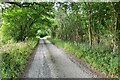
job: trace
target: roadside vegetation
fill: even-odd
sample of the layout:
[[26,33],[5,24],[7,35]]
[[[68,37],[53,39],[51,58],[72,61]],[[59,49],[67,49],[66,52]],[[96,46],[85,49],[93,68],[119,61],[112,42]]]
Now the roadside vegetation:
[[92,68],[97,70],[97,71],[101,72],[105,75],[111,77],[109,76],[114,77],[118,77],[118,54],[117,50],[114,54],[112,51],[113,50],[105,47],[98,46],[94,46],[91,48],[89,47],[87,43],[82,43],[76,44],[75,42],[65,41],[59,39],[55,39],[49,38],[50,41],[55,44],[61,47],[67,51],[68,52],[74,55],[78,58],[86,62],[87,65]]
[[23,70],[28,60],[28,57],[31,55],[32,51],[38,42],[38,40],[33,40],[35,41],[29,40],[31,41],[19,42],[15,43],[15,42],[7,44],[2,45],[2,47],[0,47],[1,49],[1,54],[0,52],[2,59],[2,65],[1,69],[2,67],[1,73],[2,71],[2,78],[5,78],[18,77]]
[[[35,47],[39,42],[39,38],[48,35],[48,30],[46,30],[49,24],[49,26],[50,26],[52,22],[51,21],[49,18],[51,18],[51,14],[49,13],[48,15],[49,10],[42,7],[45,6],[50,8],[51,4],[49,3],[41,3],[41,5],[38,4],[40,3],[23,3],[23,4],[15,2],[7,2],[9,3],[4,3],[0,4],[0,5],[4,6],[2,8],[2,20],[1,22],[2,24],[0,28],[0,54],[2,59],[1,64],[1,73],[2,78],[15,78],[19,77],[20,73],[24,70],[26,64],[27,64],[29,57],[32,53]],[[41,10],[41,13],[38,11]],[[46,6],[47,5],[49,6]]]
[[120,7],[120,2],[102,2],[104,3],[98,2],[94,2],[88,3],[90,2],[78,3],[69,3],[65,2],[67,3],[56,3],[57,9],[56,7],[55,18],[55,25],[57,25],[52,28],[52,41],[56,44],[62,47],[66,50],[78,57],[78,58],[83,59],[93,67],[106,74],[106,75],[110,75],[112,77],[118,76],[120,72],[119,69],[120,67],[118,63],[120,62],[119,60],[120,46],[120,8],[117,7]]

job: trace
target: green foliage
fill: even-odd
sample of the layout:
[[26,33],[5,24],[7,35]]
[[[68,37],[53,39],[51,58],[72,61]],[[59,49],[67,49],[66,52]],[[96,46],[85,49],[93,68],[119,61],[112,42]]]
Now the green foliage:
[[[98,44],[104,44],[108,45],[113,46],[113,52],[116,48],[114,47],[119,45],[116,44],[118,40],[117,38],[119,37],[117,26],[120,25],[117,23],[119,19],[118,14],[117,15],[118,11],[114,7],[119,5],[116,3],[98,3],[100,2],[94,3],[95,2],[89,3],[84,3],[80,2],[82,3],[57,3],[59,4],[58,9],[55,13],[56,14],[55,18],[55,22],[57,26],[57,28],[53,28],[52,31],[54,35],[56,36],[52,35],[54,37],[61,38],[59,39],[75,42],[73,41],[80,42],[89,42],[89,44],[90,46]],[[115,4],[117,5],[112,5]],[[108,41],[110,42],[107,42]]]
[[2,78],[13,78],[18,77],[21,72],[25,67],[25,65],[27,61],[29,56],[30,56],[33,49],[37,43],[39,41],[35,40],[33,41],[31,40],[24,42],[14,43],[3,45],[2,45],[1,49],[1,53],[0,53],[2,57],[2,71],[1,69],[2,73]]
[[[17,3],[14,3],[15,4],[11,5],[7,8],[3,9],[2,17],[3,23],[1,29],[2,33],[4,37],[3,36],[3,41],[6,42],[8,40],[14,39],[12,40],[17,41],[25,41],[26,38],[36,37],[37,33],[38,30],[42,30],[43,32],[42,34],[48,33],[47,32],[48,25],[50,27],[52,22],[51,18],[52,18],[51,16],[52,10],[51,13],[48,11],[52,9],[52,7],[51,4],[46,3],[36,4],[38,3],[33,3],[27,4],[26,2],[26,6],[30,6],[29,7],[21,7],[17,5],[15,5]],[[51,9],[48,10],[47,8],[51,8]],[[44,5],[46,8],[43,8]],[[22,6],[22,5],[18,3],[17,4],[21,5]]]
[[[52,37],[62,39],[60,40],[50,40],[64,48],[66,50],[74,54],[79,58],[83,59],[91,65],[103,71],[107,74],[114,75],[118,76],[118,58],[117,58],[119,49],[120,47],[120,33],[119,35],[120,27],[119,28],[120,21],[119,11],[120,13],[119,5],[119,1],[118,3],[110,2],[112,3],[105,2],[101,3],[97,2],[87,3],[86,2],[82,3],[73,3],[69,2],[61,3],[57,3],[58,5],[56,10],[54,11],[53,9],[54,3],[38,3],[34,2],[30,3],[23,2],[22,4],[19,2],[7,2],[8,4],[12,4],[7,7],[3,8],[2,14],[2,18],[3,22],[2,27],[0,27],[0,47],[5,47],[2,50],[3,63],[2,70],[3,77],[16,77],[23,68],[27,58],[30,54],[29,53],[36,43],[34,43],[34,38],[36,38],[43,37],[47,35],[51,35]],[[32,40],[30,43],[25,41],[30,39],[31,40]],[[25,42],[18,43],[14,43],[19,41],[23,41]],[[2,45],[6,43],[6,47]],[[13,44],[8,44],[12,42],[13,42]],[[18,69],[14,69],[17,67],[18,65]],[[8,49],[9,50],[4,50],[4,49]],[[54,19],[53,21],[53,17],[55,17]],[[14,56],[18,55],[18,57]],[[19,46],[21,45],[22,47]]]
[[[48,35],[48,28],[52,26],[53,21],[52,19],[54,16],[52,9],[53,3],[26,3],[26,2],[22,4],[18,2],[9,3],[8,1],[8,4],[4,3],[1,5],[8,5],[8,7],[2,7],[2,17],[3,23],[1,27],[0,28],[0,50],[2,58],[2,78],[5,78],[18,77],[21,72],[24,68],[29,56],[30,56],[33,49],[37,43],[39,38],[38,36],[43,36]],[[41,32],[38,31],[40,30]]]
[[58,45],[59,45],[65,49],[66,50],[72,53],[79,58],[81,58],[83,59],[91,65],[101,71],[109,75],[118,76],[118,54],[120,51],[120,33],[119,35],[120,28],[119,26],[120,22],[120,18],[119,14],[120,10],[118,7],[120,6],[119,4],[120,2],[116,3],[116,2],[109,3],[111,2],[102,2],[104,3],[96,2],[90,2],[92,3],[87,2],[81,3],[56,3],[58,4],[58,8],[55,13],[56,14],[55,18],[55,22],[57,26],[52,29],[52,31],[55,35],[54,36],[52,35],[53,38],[61,39],[59,40],[50,40],[52,41]]
[[53,42],[55,44],[60,46],[66,50],[67,51],[73,54],[77,57],[85,61],[90,65],[98,70],[102,72],[104,72],[108,75],[112,75],[112,77],[118,77],[118,54],[117,50],[114,54],[112,51],[112,49],[102,46],[95,46],[91,48],[89,47],[87,43],[81,43],[77,44],[74,42],[75,43],[56,39],[49,38],[49,40]]

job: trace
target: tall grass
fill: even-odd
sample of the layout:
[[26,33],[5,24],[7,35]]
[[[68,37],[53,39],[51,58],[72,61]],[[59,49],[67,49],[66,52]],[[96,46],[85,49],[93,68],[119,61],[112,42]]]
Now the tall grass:
[[37,43],[37,40],[33,41],[30,40],[28,41],[16,43],[11,43],[3,45],[0,47],[1,53],[0,52],[2,59],[2,71],[1,69],[2,73],[2,78],[11,78],[15,77],[14,78],[19,76],[19,75],[24,68],[26,63],[28,59],[28,56],[30,56],[33,49]]
[[117,50],[114,54],[111,49],[103,46],[98,45],[94,46],[91,48],[89,47],[87,43],[74,43],[76,42],[72,43],[74,42],[63,41],[59,39],[50,39],[52,38],[48,39],[55,44],[60,46],[66,50],[67,51],[73,54],[77,57],[83,60],[88,63],[93,67],[106,74],[112,77],[118,77],[118,52]]

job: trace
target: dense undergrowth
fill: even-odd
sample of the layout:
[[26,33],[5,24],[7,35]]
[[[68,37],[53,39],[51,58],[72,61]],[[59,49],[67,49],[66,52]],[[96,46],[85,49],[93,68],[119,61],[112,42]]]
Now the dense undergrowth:
[[2,59],[2,69],[1,67],[2,71],[1,69],[2,73],[2,78],[10,78],[14,77],[14,78],[19,76],[21,72],[25,67],[25,65],[27,61],[29,56],[31,55],[32,51],[37,43],[39,41],[37,40],[28,40],[24,42],[17,42],[19,43],[12,42],[14,43],[5,44],[0,47],[1,51],[1,54],[0,52]]
[[94,46],[91,48],[87,45],[89,44],[83,43],[78,43],[80,44],[70,42],[66,41],[68,42],[62,40],[56,39],[49,39],[51,42],[57,45],[58,45],[63,48],[67,51],[73,54],[77,57],[83,60],[89,64],[90,64],[91,67],[96,69],[100,71],[101,72],[102,72],[108,76],[114,77],[118,77],[118,54],[117,50],[114,54],[110,48],[106,48],[101,46]]

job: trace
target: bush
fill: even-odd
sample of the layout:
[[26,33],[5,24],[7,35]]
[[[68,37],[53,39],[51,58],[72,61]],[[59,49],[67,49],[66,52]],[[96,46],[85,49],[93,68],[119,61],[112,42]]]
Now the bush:
[[32,41],[28,40],[30,41],[16,43],[8,44],[2,46],[1,49],[2,53],[1,51],[2,61],[2,78],[7,78],[18,77],[21,72],[25,67],[25,65],[28,59],[28,56],[30,56],[33,48],[34,48],[37,43],[37,39],[36,41]]

